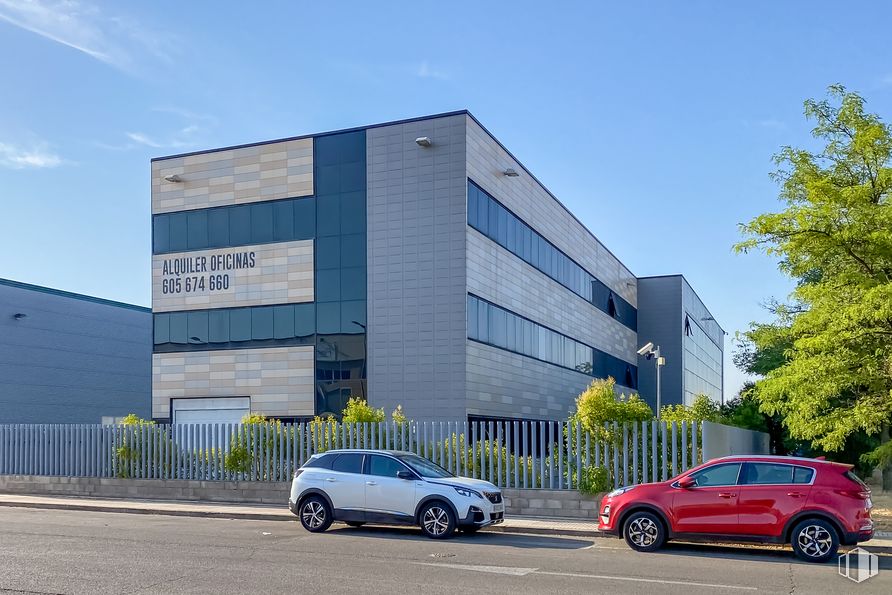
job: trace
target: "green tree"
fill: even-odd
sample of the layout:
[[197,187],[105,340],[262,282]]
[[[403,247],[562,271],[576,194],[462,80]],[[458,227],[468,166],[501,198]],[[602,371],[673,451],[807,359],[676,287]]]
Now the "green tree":
[[683,421],[690,422],[699,422],[708,421],[718,423],[722,423],[722,413],[719,405],[717,404],[705,394],[699,394],[695,396],[693,403],[689,406],[681,404],[665,405],[660,409],[660,420],[664,422],[674,422],[679,423]]
[[883,467],[883,489],[892,490],[892,447],[889,443],[889,427],[892,420],[892,206],[889,199],[892,180],[892,129],[876,115],[865,112],[863,98],[834,85],[824,100],[805,101],[805,116],[816,123],[812,133],[822,147],[818,152],[785,146],[776,158],[783,211],[761,215],[741,227],[746,239],[736,246],[737,251],[760,249],[779,260],[779,269],[797,282],[790,305],[782,310],[775,333],[757,330],[749,335],[757,349],[787,342],[782,364],[766,373],[754,386],[763,413],[780,415],[793,437],[811,441],[815,447],[832,452],[843,450],[852,435],[880,436],[881,445],[866,456]]
[[586,390],[576,398],[576,411],[570,421],[580,422],[582,428],[596,436],[610,440],[615,438],[610,430],[605,428],[605,423],[617,422],[617,424],[648,421],[653,418],[653,412],[646,402],[641,399],[636,393],[627,397],[623,394],[617,394],[615,390],[615,381],[611,376],[606,379],[599,379],[593,380]]
[[350,397],[342,414],[342,421],[345,423],[376,423],[383,422],[385,418],[384,408],[376,409],[368,405],[367,401],[359,397]]

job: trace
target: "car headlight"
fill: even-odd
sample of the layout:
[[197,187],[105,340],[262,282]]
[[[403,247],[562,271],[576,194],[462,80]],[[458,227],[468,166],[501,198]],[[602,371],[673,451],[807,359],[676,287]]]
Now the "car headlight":
[[457,493],[462,496],[469,498],[473,497],[482,498],[482,494],[474,490],[467,488],[463,487],[453,486]]
[[624,486],[612,491],[607,494],[607,497],[613,497],[621,495],[634,488],[636,486]]

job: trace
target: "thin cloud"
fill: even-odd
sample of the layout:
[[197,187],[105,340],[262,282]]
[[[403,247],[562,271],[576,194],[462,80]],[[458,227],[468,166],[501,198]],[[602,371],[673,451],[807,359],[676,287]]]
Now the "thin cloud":
[[447,80],[451,77],[445,72],[432,68],[427,61],[423,61],[416,70],[416,76],[423,78],[430,78],[443,80]]
[[104,14],[97,6],[73,0],[0,0],[0,20],[81,52],[99,61],[128,72],[134,71],[138,58],[148,55],[166,61],[170,61],[167,48],[171,47],[171,39],[140,26],[126,17]]
[[39,147],[25,148],[10,144],[0,143],[0,166],[11,169],[36,169],[57,167],[63,163],[63,159],[54,153],[43,147]]

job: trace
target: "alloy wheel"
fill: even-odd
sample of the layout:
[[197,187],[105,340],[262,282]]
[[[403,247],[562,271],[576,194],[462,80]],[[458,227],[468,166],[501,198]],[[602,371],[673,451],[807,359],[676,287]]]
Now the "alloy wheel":
[[432,535],[436,536],[440,536],[448,529],[449,523],[449,519],[446,511],[442,508],[438,506],[432,506],[426,510],[422,522],[426,531]]
[[797,539],[798,544],[803,553],[811,557],[819,558],[828,554],[833,546],[833,539],[830,533],[824,527],[817,525],[808,525],[799,532]]
[[302,513],[302,519],[307,527],[314,529],[319,527],[325,522],[325,511],[321,503],[314,501],[309,501],[304,507]]
[[659,528],[653,520],[645,517],[635,518],[630,524],[628,531],[628,535],[631,541],[636,545],[642,547],[647,547],[653,544],[657,539],[659,535]]

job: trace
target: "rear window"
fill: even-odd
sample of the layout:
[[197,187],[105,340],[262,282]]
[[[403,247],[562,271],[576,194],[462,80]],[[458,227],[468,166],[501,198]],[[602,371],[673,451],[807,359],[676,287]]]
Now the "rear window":
[[854,482],[866,490],[870,489],[869,488],[866,483],[862,480],[854,473],[850,470],[847,470],[843,475],[847,478]]
[[798,484],[807,484],[811,483],[815,473],[815,470],[811,468],[801,467],[794,467],[793,483]]
[[334,455],[326,454],[327,455],[316,456],[312,458],[303,465],[303,468],[316,468],[331,469],[331,464],[334,458]]

